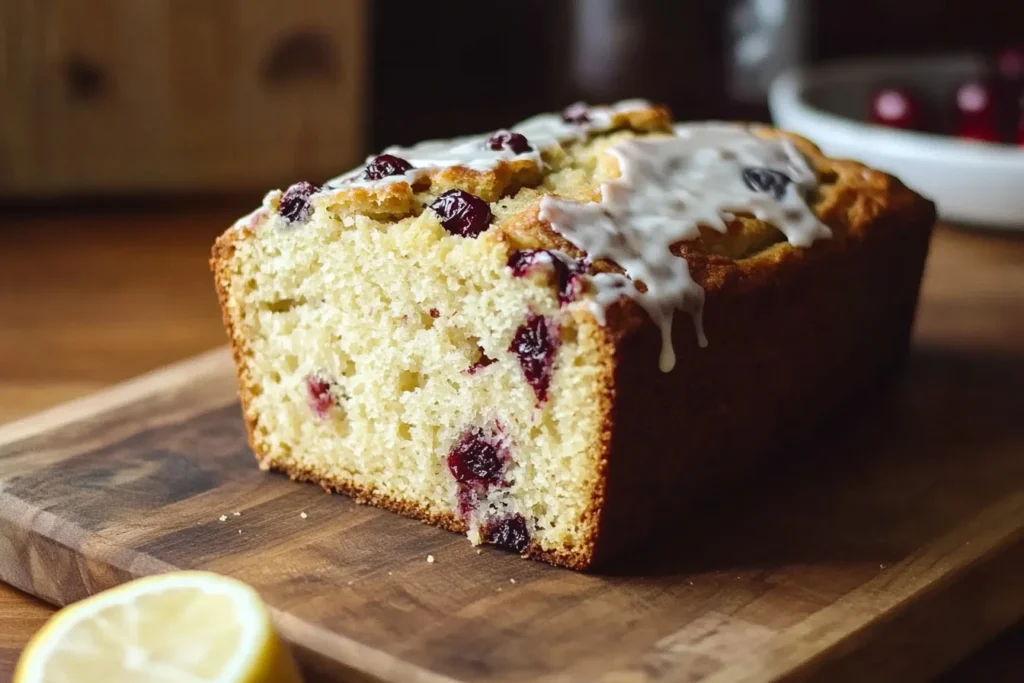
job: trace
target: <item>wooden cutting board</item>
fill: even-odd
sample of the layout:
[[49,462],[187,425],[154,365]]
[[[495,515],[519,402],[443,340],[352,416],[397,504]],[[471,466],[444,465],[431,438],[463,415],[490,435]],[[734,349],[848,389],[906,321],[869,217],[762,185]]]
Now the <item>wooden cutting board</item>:
[[257,587],[309,668],[344,680],[431,681],[702,681],[915,681],[931,677],[1024,614],[1024,269],[992,251],[986,268],[971,267],[971,254],[941,244],[930,260],[915,346],[907,370],[889,393],[857,417],[722,499],[695,509],[679,530],[606,575],[580,575],[488,549],[477,552],[464,538],[258,471],[246,445],[228,353],[217,350],[102,393],[0,429],[0,579],[59,605],[138,576],[180,568],[206,568],[239,577]]

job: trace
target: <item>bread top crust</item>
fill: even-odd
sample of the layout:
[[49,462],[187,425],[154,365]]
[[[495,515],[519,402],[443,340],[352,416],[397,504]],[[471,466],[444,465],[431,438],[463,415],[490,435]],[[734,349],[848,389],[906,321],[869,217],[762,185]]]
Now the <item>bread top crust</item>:
[[[494,151],[489,144],[490,133],[446,143],[429,143],[408,149],[390,148],[385,153],[417,159],[425,148],[428,152],[460,146],[481,149],[480,158],[467,161],[454,152],[455,163],[414,162],[411,172],[367,181],[362,167],[328,182],[307,200],[314,211],[328,211],[339,220],[370,219],[385,225],[420,215],[445,192],[461,189],[486,201],[494,218],[486,232],[508,245],[509,253],[527,248],[556,251],[582,262],[588,273],[624,273],[623,265],[607,258],[592,259],[578,243],[574,244],[542,217],[545,198],[557,198],[584,203],[602,202],[602,187],[624,175],[615,147],[633,139],[666,139],[679,134],[668,109],[636,100],[605,107],[576,107],[573,113],[584,112],[584,124],[574,123],[556,115],[537,117],[510,129],[526,131],[530,152]],[[764,140],[784,141],[802,157],[813,176],[813,185],[801,199],[832,235],[807,246],[794,246],[776,225],[743,211],[725,214],[719,229],[700,224],[689,238],[671,243],[671,252],[685,260],[694,283],[710,298],[722,290],[739,291],[780,277],[817,253],[844,249],[849,240],[859,240],[880,223],[892,230],[934,222],[935,207],[890,175],[854,161],[829,158],[807,139],[763,125],[748,125],[742,130]],[[256,232],[269,216],[281,210],[282,192],[269,192],[261,208],[238,222],[235,229],[222,237],[220,248]],[[624,297],[608,310],[607,325],[623,334],[643,324],[646,316],[635,300]]]
[[[529,158],[500,158],[489,168],[474,168],[464,165],[429,168],[412,184],[404,178],[386,178],[374,183],[345,184],[343,175],[326,184],[311,200],[339,217],[365,215],[387,223],[420,214],[445,191],[456,189],[467,191],[487,201],[498,218],[490,228],[506,236],[514,247],[554,249],[579,258],[586,255],[537,216],[541,199],[548,194],[581,201],[601,201],[601,183],[618,175],[615,160],[605,152],[612,143],[628,138],[673,135],[673,121],[669,109],[631,100],[632,107],[614,110],[606,126],[586,131],[583,136],[540,151],[541,163]],[[926,218],[934,207],[891,175],[854,161],[828,158],[809,139],[756,123],[748,129],[761,138],[789,140],[806,157],[820,184],[807,203],[841,243],[844,236],[859,233],[882,216],[899,216],[909,220]],[[773,225],[748,215],[729,218],[726,233],[701,226],[699,238],[679,243],[674,250],[695,262],[721,263],[755,259],[784,246],[785,238]],[[269,192],[262,208],[239,221],[250,225],[254,217],[277,210],[282,192]],[[498,205],[509,199],[518,199],[515,213],[502,212]],[[597,270],[615,269],[614,264],[597,264]],[[575,166],[584,173],[567,173]],[[399,147],[387,151],[401,155]],[[478,137],[485,141],[489,133]]]

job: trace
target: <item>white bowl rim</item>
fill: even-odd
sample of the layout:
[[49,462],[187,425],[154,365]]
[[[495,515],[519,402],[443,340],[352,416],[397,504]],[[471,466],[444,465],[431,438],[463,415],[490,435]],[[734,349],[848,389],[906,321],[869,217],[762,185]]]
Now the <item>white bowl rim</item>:
[[784,72],[772,82],[769,92],[769,103],[772,111],[785,111],[791,116],[799,116],[805,125],[818,129],[827,129],[830,138],[847,146],[881,147],[893,158],[919,159],[924,147],[941,162],[968,166],[983,166],[991,170],[995,167],[1018,170],[1024,166],[1024,149],[1010,144],[960,140],[951,136],[889,128],[834,114],[809,103],[803,95],[808,88],[826,86],[851,80],[868,80],[892,72],[942,67],[946,69],[980,64],[980,59],[967,55],[932,57],[894,58],[875,58],[833,62],[820,65],[795,67]]

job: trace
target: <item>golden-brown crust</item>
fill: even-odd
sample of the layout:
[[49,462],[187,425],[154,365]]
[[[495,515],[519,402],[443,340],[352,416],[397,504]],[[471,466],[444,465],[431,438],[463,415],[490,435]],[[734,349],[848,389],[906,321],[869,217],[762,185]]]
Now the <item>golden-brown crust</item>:
[[[427,201],[450,189],[461,189],[492,203],[512,194],[522,187],[534,187],[541,183],[545,174],[534,160],[498,160],[493,167],[486,170],[455,166],[427,170],[413,186],[404,181],[371,186],[340,184],[317,201],[334,211],[350,214],[362,214],[373,218],[400,217],[419,214]],[[605,134],[626,129],[644,133],[666,133],[671,131],[671,113],[664,107],[654,107],[615,113]]]
[[659,105],[654,105],[648,108],[634,109],[617,113],[612,120],[611,131],[626,129],[644,133],[671,132],[672,128],[673,118],[671,111],[666,107]]
[[246,359],[249,354],[248,342],[235,323],[230,304],[231,275],[229,270],[237,241],[252,237],[259,222],[265,218],[265,214],[261,210],[254,213],[250,221],[237,225],[220,236],[216,241],[212,250],[210,265],[214,275],[215,286],[222,313],[222,317],[235,365],[239,389],[239,396],[250,444],[262,468],[267,469],[266,459],[258,457],[261,452],[257,437],[257,416],[252,407],[252,399],[260,389],[250,376]]
[[[697,350],[691,321],[677,315],[673,335],[679,358],[676,372],[662,375],[653,362],[661,339],[652,322],[633,300],[624,297],[607,311],[607,325],[588,325],[604,375],[595,410],[606,416],[590,457],[598,464],[598,484],[581,522],[587,536],[580,546],[543,550],[533,543],[524,555],[575,569],[594,568],[649,535],[685,504],[720,488],[784,443],[799,439],[806,431],[798,420],[805,413],[812,427],[863,386],[892,368],[905,352],[935,208],[891,176],[853,161],[829,159],[805,138],[759,126],[754,132],[769,137],[786,136],[806,155],[822,184],[811,206],[834,235],[805,249],[791,246],[775,228],[743,215],[730,222],[726,234],[704,229],[696,241],[674,245],[707,295],[705,323],[712,346]],[[290,476],[453,531],[466,531],[466,523],[451,512],[436,513],[413,501],[399,500],[313,470],[277,461],[260,436],[251,400],[260,390],[247,372],[248,343],[236,326],[230,308],[230,265],[236,242],[253,236],[254,225],[243,225],[224,234],[215,244],[211,265],[238,373],[239,391],[251,444],[262,468],[284,469]],[[431,196],[458,186],[493,202],[521,187],[540,183],[539,168],[519,161],[484,172],[458,168],[434,172],[429,181]],[[424,188],[395,183],[372,189],[347,187],[320,200],[333,210],[396,218],[422,211]],[[539,199],[497,226],[510,250],[524,248],[557,249],[580,258],[583,254],[539,218]],[[672,120],[666,109],[654,108],[617,115],[613,125],[641,131],[668,131]],[[777,425],[759,403],[782,402]],[[741,374],[753,369],[766,375],[753,380]],[[599,263],[597,269],[617,269],[616,264]]]
[[707,287],[704,323],[710,346],[698,348],[691,320],[680,315],[673,328],[678,367],[671,374],[660,373],[653,362],[661,342],[657,330],[645,320],[628,334],[620,324],[621,338],[617,344],[613,446],[607,481],[609,487],[594,564],[598,565],[685,516],[684,510],[698,500],[713,496],[786,447],[806,440],[824,421],[841,413],[851,402],[892,373],[906,352],[934,215],[931,204],[920,199],[906,212],[885,214],[856,225],[842,246],[825,242],[806,250],[776,248],[760,262],[708,259],[701,276]]

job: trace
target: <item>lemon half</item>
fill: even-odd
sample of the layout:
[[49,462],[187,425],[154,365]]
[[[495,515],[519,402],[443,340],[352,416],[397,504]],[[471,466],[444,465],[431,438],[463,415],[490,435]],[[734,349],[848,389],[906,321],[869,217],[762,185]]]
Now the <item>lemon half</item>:
[[298,683],[300,679],[294,660],[273,628],[269,613],[254,589],[239,581],[208,572],[175,572],[136,580],[61,609],[33,638],[19,660],[13,683],[123,683],[145,681],[153,683]]

